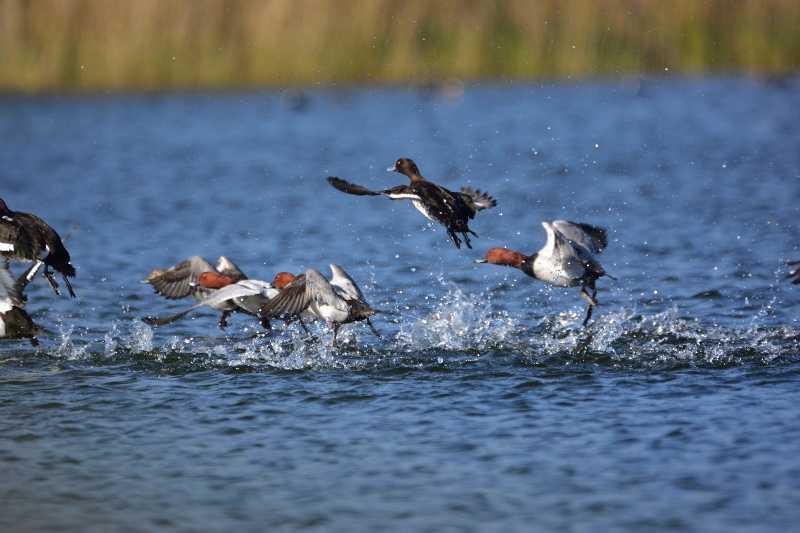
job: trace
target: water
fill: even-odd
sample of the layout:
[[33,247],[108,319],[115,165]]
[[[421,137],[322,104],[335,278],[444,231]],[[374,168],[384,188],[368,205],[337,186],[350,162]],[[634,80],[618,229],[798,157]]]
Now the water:
[[[800,86],[795,79],[773,84],[743,78],[646,82],[636,91],[616,83],[471,85],[457,102],[404,89],[312,91],[298,110],[273,93],[7,98],[0,100],[0,195],[12,209],[35,212],[63,234],[80,221],[68,244],[77,271],[75,300],[55,296],[40,279],[28,288],[28,310],[47,331],[34,348],[26,341],[0,342],[0,529],[11,531],[531,531],[786,531],[800,521],[800,353],[800,288],[786,282],[784,260],[799,259]],[[137,280],[195,254],[232,257],[249,277],[271,280],[277,272],[341,265],[356,279],[372,306],[385,312],[373,320],[384,339],[378,341],[362,323],[342,327],[340,348],[331,348],[328,328],[314,324],[312,340],[291,324],[263,334],[254,318],[233,316],[225,333],[216,328],[217,313],[203,309],[169,326],[150,328],[139,317],[175,313],[192,302],[167,302]],[[598,282],[600,305],[589,328],[580,327],[585,305],[575,289],[552,289],[510,268],[472,263],[494,245],[532,253],[545,242],[540,222],[560,218],[608,227],[611,243],[599,259],[615,278]],[[468,184],[488,190],[500,203],[471,222],[474,250],[457,249],[407,202],[343,195],[324,181],[331,174],[377,190],[405,182],[403,176],[385,171],[400,156],[413,157],[426,177],[453,189]]]

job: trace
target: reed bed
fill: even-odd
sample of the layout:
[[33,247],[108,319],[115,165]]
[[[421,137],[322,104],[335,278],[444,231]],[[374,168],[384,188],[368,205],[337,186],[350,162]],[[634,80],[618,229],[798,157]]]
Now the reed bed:
[[796,71],[800,65],[800,0],[508,0],[501,2],[470,0],[93,0],[0,0],[0,92],[224,89],[366,83],[432,82],[450,77],[465,79],[577,78],[665,73],[683,75],[729,72],[779,76]]

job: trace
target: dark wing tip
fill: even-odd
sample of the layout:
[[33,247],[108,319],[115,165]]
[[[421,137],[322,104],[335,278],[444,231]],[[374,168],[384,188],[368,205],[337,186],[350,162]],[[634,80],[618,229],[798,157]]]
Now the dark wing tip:
[[380,193],[370,190],[362,186],[352,184],[340,178],[331,176],[326,179],[333,187],[342,192],[355,195],[379,195]]

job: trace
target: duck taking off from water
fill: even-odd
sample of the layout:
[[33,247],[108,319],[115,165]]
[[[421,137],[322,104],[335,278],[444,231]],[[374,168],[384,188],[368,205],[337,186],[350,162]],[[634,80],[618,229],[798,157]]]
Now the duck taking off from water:
[[[156,269],[146,278],[139,282],[143,284],[151,284],[157,293],[162,295],[168,299],[179,299],[192,296],[196,301],[201,301],[209,297],[215,292],[225,286],[247,279],[244,273],[237,267],[235,263],[225,256],[220,256],[215,266],[201,256],[194,256],[168,269]],[[219,323],[220,328],[224,330],[230,313],[239,309],[236,304],[228,298],[203,304],[221,312]]]
[[370,321],[370,317],[381,312],[371,308],[353,279],[340,267],[334,264],[329,264],[333,275],[329,282],[318,270],[310,269],[299,275],[277,295],[261,308],[260,313],[263,319],[298,317],[303,328],[308,332],[302,320],[303,315],[324,319],[333,332],[332,346],[336,344],[336,339],[339,327],[344,324],[365,320],[375,335],[380,339],[380,335]]
[[414,161],[407,158],[401,158],[387,171],[395,171],[405,175],[410,179],[410,185],[402,185],[382,191],[373,191],[361,186],[353,184],[336,177],[328,177],[328,182],[337,189],[348,194],[373,196],[384,195],[394,200],[411,200],[416,208],[427,218],[444,226],[456,246],[460,248],[461,240],[455,233],[462,233],[467,247],[471,249],[469,234],[479,236],[468,228],[468,221],[474,218],[477,211],[494,207],[498,202],[478,189],[473,192],[472,187],[465,187],[459,192],[453,192],[422,177]]
[[573,287],[580,286],[580,293],[589,305],[582,325],[586,326],[592,315],[593,308],[597,306],[595,282],[601,277],[605,276],[616,279],[607,273],[595,258],[607,245],[607,237],[604,229],[585,224],[559,220],[551,222],[541,222],[547,234],[547,242],[542,249],[530,256],[504,248],[491,248],[484,258],[474,261],[478,263],[490,263],[518,268],[528,275],[553,286],[564,287]]
[[[145,317],[141,321],[154,326],[162,326],[173,322],[193,311],[205,306],[218,310],[225,309],[222,316],[226,317],[233,311],[245,313],[257,317],[261,307],[275,296],[296,277],[288,272],[280,272],[275,278],[272,284],[259,280],[243,279],[237,281],[229,278],[231,283],[215,290],[192,306],[178,313],[164,317]],[[270,329],[269,320],[261,317],[261,324],[266,329]],[[220,329],[224,330],[227,322],[221,318],[219,322]],[[206,280],[201,279],[200,283]]]
[[75,277],[76,273],[75,269],[70,262],[70,256],[57,232],[44,222],[41,218],[29,213],[11,211],[4,201],[0,198],[0,255],[12,260],[29,262],[34,261],[41,261],[44,265],[43,276],[53,291],[59,295],[58,286],[49,268],[61,274],[71,297],[76,297],[67,277]]

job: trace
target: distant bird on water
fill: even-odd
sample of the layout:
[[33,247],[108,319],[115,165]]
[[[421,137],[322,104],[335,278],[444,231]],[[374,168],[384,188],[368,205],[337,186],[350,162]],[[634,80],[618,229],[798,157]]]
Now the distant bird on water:
[[373,196],[384,195],[394,200],[411,200],[416,208],[427,218],[444,226],[455,245],[459,248],[462,241],[455,233],[462,233],[467,247],[471,249],[469,234],[479,236],[468,228],[468,221],[474,218],[477,211],[494,207],[498,202],[478,189],[473,192],[472,187],[465,187],[459,192],[453,192],[422,177],[414,161],[407,158],[401,158],[387,171],[395,171],[405,175],[410,179],[410,185],[402,185],[382,191],[373,191],[361,186],[353,184],[336,177],[327,177],[329,183],[337,189],[348,194]]
[[49,268],[61,273],[71,297],[76,297],[67,277],[75,277],[76,273],[75,269],[70,262],[70,255],[64,246],[58,233],[37,216],[29,213],[11,211],[4,201],[0,198],[0,255],[9,259],[19,261],[41,261],[44,265],[43,276],[53,291],[59,295],[58,286]]
[[[580,286],[580,294],[589,304],[583,324],[585,327],[592,316],[593,308],[597,306],[595,282],[604,275],[613,279],[595,259],[595,255],[600,253],[607,245],[607,237],[604,229],[585,224],[559,220],[550,223],[541,222],[547,234],[547,241],[542,249],[530,256],[504,248],[491,248],[484,258],[474,261],[478,263],[488,263],[518,268],[528,275],[553,286],[564,287],[573,287]],[[587,290],[591,290],[591,296]]]

